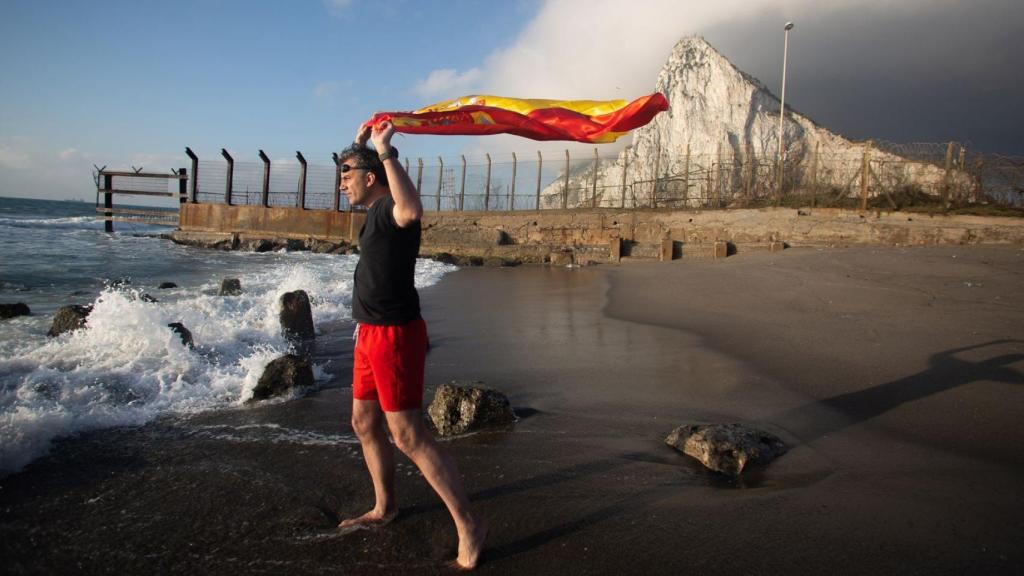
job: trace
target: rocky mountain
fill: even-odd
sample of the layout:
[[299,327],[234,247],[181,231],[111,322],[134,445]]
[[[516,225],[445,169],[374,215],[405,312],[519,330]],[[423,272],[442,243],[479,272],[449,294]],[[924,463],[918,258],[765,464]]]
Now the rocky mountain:
[[[779,182],[778,162],[780,100],[759,81],[740,70],[701,37],[685,37],[677,43],[659,74],[656,89],[667,97],[671,108],[634,133],[633,144],[612,161],[604,161],[598,168],[595,188],[593,163],[580,162],[570,173],[567,206],[589,205],[596,193],[598,206],[650,206],[652,193],[656,193],[659,206],[702,206],[714,201],[739,200],[774,194]],[[849,194],[859,193],[866,142],[855,142],[833,133],[787,106],[783,127],[785,147],[784,189],[848,190]],[[873,194],[883,187],[913,184],[926,190],[934,190],[943,180],[946,171],[932,164],[912,162],[890,153],[873,149],[868,151],[871,170],[868,193]],[[566,189],[563,179],[556,180],[543,191],[542,205],[557,208]]]

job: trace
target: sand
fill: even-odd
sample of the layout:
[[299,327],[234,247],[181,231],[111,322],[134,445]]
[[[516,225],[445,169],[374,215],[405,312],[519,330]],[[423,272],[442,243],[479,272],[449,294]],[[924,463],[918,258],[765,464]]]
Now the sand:
[[[634,262],[578,269],[532,267],[460,270],[421,294],[434,348],[428,359],[427,387],[453,379],[480,380],[507,393],[522,418],[511,432],[480,434],[445,442],[458,461],[475,506],[490,519],[492,534],[479,574],[906,574],[1021,573],[1024,569],[1024,427],[1024,250],[998,247],[802,249],[737,255],[722,261]],[[400,458],[398,490],[403,513],[386,529],[337,535],[337,519],[364,511],[373,495],[348,424],[350,391],[341,376],[336,386],[290,402],[163,420],[143,427],[102,431],[59,442],[50,455],[0,482],[0,549],[12,573],[99,573],[376,574],[439,573],[456,548],[452,526],[439,502],[408,462]],[[738,480],[725,479],[664,445],[663,438],[680,423],[737,421],[768,428],[790,443],[791,452],[767,466],[750,469]],[[318,352],[342,368],[351,356],[338,345]]]

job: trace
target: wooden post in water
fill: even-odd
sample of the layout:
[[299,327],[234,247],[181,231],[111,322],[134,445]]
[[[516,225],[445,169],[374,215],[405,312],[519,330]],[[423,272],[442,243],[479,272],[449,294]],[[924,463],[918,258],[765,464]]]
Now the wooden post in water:
[[296,151],[296,156],[301,165],[298,187],[298,191],[297,206],[301,209],[305,209],[306,186],[307,176],[307,164],[306,160],[300,151]]
[[563,191],[562,202],[562,209],[567,209],[567,205],[569,184],[570,158],[570,154],[568,148],[565,151],[565,156],[566,160],[565,165],[565,170]]
[[867,211],[867,207],[870,173],[870,156],[873,143],[870,139],[865,144],[862,157],[861,178],[860,211]]
[[465,184],[466,180],[467,164],[466,157],[462,154],[461,159],[462,164],[460,194],[459,197],[458,210],[463,212],[464,208]]
[[112,194],[111,190],[113,189],[112,183],[113,175],[104,174],[104,208],[106,209],[104,213],[105,219],[105,231],[109,233],[113,233],[113,223],[112,218],[113,214],[112,209]]
[[516,186],[517,164],[517,157],[515,151],[512,154],[513,165],[512,166],[512,181],[510,191],[509,207],[509,211],[515,211],[515,194]]
[[178,168],[179,181],[179,185],[178,189],[179,193],[179,217],[180,215],[180,204],[185,204],[187,201],[188,189],[187,168]]
[[444,170],[443,158],[440,156],[438,157],[439,163],[438,182],[436,198],[436,211],[440,213],[441,207],[441,196],[443,180]]
[[198,174],[198,158],[192,150],[188,147],[186,147],[186,153],[191,160],[191,196],[190,200],[193,204],[198,202],[197,195],[197,188],[198,182],[197,178]]
[[261,206],[265,207],[269,207],[269,184],[271,164],[270,160],[262,149],[259,149],[259,158],[263,161],[264,165],[261,194]]
[[541,194],[542,174],[542,168],[543,160],[541,151],[538,150],[537,153],[538,160],[538,164],[536,184],[536,198],[535,209],[539,211],[541,209],[540,198]]
[[341,163],[340,158],[336,152],[332,153],[332,157],[335,167],[334,189],[332,209],[335,211],[340,211],[340,198],[341,194],[340,187],[340,180],[341,174],[340,167]]
[[233,172],[233,159],[226,149],[222,149],[222,155],[228,163],[225,186],[225,204],[230,206],[232,202]]
[[487,163],[487,167],[485,184],[484,211],[488,211],[489,209],[490,183],[491,185],[491,172],[492,164],[490,154],[485,154]]

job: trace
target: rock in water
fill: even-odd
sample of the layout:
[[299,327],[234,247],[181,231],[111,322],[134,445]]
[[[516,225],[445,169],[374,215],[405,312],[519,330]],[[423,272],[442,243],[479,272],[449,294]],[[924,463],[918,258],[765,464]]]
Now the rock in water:
[[310,362],[306,359],[296,355],[288,354],[271,361],[266,367],[253,391],[253,395],[250,401],[261,400],[280,395],[298,386],[310,386],[315,382]]
[[303,290],[298,290],[293,292],[288,292],[282,295],[280,301],[281,308],[279,316],[281,326],[285,336],[290,340],[303,340],[315,338],[315,334],[310,303],[307,293]]
[[166,325],[174,332],[178,334],[183,344],[190,349],[194,348],[194,341],[191,333],[182,323],[176,322]]
[[433,400],[428,408],[428,414],[440,436],[450,436],[490,428],[506,426],[515,422],[516,417],[506,396],[497,391],[477,386],[480,382],[467,383],[453,382],[438,386]]
[[86,325],[86,319],[92,309],[91,305],[87,306],[79,305],[72,305],[62,307],[54,314],[53,321],[47,336],[54,337],[66,332],[76,330],[82,328]]
[[219,295],[237,295],[242,293],[240,280],[236,278],[226,278],[222,280],[219,292]]
[[718,472],[732,476],[738,476],[749,463],[765,464],[786,452],[787,448],[781,439],[772,434],[738,424],[712,424],[710,425],[684,425],[673,430],[666,439],[667,444],[698,460],[707,467]]
[[18,302],[13,304],[0,304],[0,319],[7,319],[31,314],[30,309],[25,303]]
[[159,284],[158,289],[170,289],[177,288],[177,284],[176,284],[172,282],[161,282],[163,283]]

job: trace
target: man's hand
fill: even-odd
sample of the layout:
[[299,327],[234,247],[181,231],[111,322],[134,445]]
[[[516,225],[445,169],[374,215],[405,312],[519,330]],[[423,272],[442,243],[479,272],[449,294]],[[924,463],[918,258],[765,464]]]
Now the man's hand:
[[366,143],[369,139],[371,135],[371,126],[363,122],[358,128],[354,142],[355,145],[359,147],[365,147]]
[[379,154],[390,150],[390,141],[395,131],[393,124],[389,121],[384,121],[372,127],[372,139],[375,149]]

